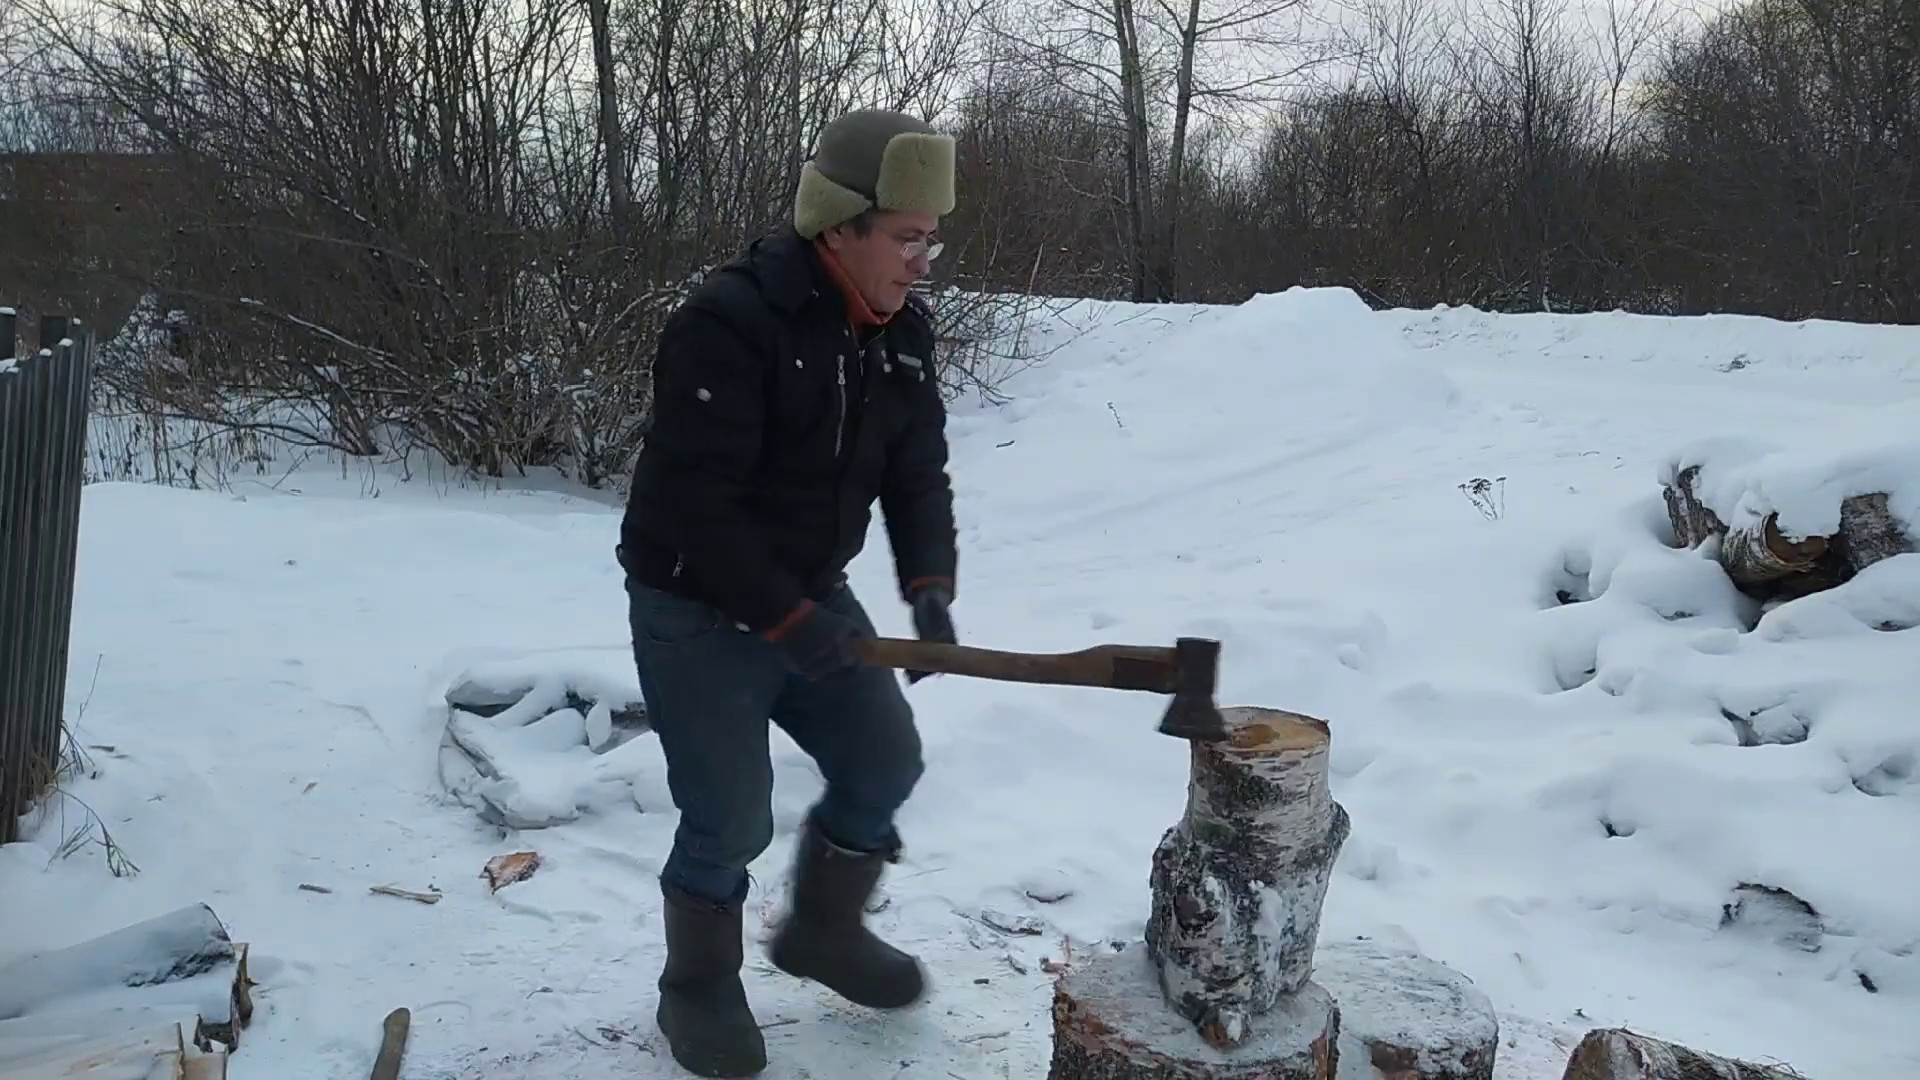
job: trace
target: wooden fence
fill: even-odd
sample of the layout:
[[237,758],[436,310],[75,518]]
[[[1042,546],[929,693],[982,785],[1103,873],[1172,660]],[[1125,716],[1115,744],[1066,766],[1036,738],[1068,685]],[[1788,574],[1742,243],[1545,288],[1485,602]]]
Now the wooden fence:
[[14,311],[0,307],[0,843],[15,841],[21,818],[55,783],[63,749],[65,693],[93,352],[93,338],[73,319],[42,315],[35,353],[21,357]]

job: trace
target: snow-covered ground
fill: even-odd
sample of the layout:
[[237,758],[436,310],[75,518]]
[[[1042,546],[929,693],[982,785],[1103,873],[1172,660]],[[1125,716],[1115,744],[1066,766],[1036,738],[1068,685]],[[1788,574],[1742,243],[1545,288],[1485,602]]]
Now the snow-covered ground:
[[[1059,348],[1013,381],[1009,406],[959,406],[951,423],[963,542],[957,619],[967,642],[1039,651],[1201,634],[1224,641],[1221,703],[1271,705],[1323,716],[1333,728],[1334,790],[1354,821],[1326,905],[1322,935],[1403,941],[1468,974],[1501,1010],[1501,1080],[1555,1080],[1583,1030],[1620,1024],[1731,1056],[1789,1062],[1814,1079],[1901,1080],[1920,1066],[1920,555],[1896,556],[1845,586],[1761,616],[1702,553],[1667,548],[1658,481],[1672,454],[1728,435],[1779,442],[1781,455],[1729,463],[1707,479],[1725,505],[1765,498],[1788,519],[1831,511],[1802,496],[1880,480],[1857,462],[1912,460],[1920,426],[1920,329],[1722,318],[1498,317],[1462,310],[1369,313],[1347,292],[1316,290],[1220,309],[1077,305],[1047,329]],[[0,857],[0,960],[205,899],[252,948],[259,1011],[232,1068],[237,1080],[329,1080],[366,1074],[387,1009],[413,1009],[409,1079],[674,1077],[651,1023],[660,947],[656,880],[675,821],[655,740],[645,735],[596,755],[571,714],[500,750],[521,769],[514,797],[575,820],[506,835],[442,788],[443,691],[466,673],[499,665],[632,687],[623,596],[611,556],[618,510],[599,499],[529,491],[485,492],[338,466],[238,480],[224,493],[98,483],[85,499],[69,698],[96,770]],[[1142,934],[1150,852],[1185,800],[1185,747],[1156,733],[1157,697],[941,679],[914,687],[930,768],[901,823],[909,853],[889,878],[879,929],[929,960],[937,990],[923,1010],[877,1018],[780,976],[750,950],[748,984],[775,1059],[769,1077],[1041,1078],[1047,1068],[1049,979],[1041,962]],[[755,934],[777,909],[796,824],[819,784],[804,755],[777,739],[776,843],[756,867]],[[885,631],[905,633],[879,528],[854,577]],[[140,873],[115,878],[98,848],[54,854],[95,813]],[[536,876],[490,895],[481,865],[517,849],[544,856]],[[1819,912],[1811,922],[1742,884],[1788,889]],[[1919,466],[1897,483],[1895,510],[1920,515]],[[444,894],[433,906],[366,892],[381,883]],[[983,914],[1039,919],[1037,936],[991,930]],[[1779,741],[1743,746],[1727,713]],[[1893,456],[1845,456],[1890,434]],[[1036,883],[1071,895],[1047,905],[1026,896]]]

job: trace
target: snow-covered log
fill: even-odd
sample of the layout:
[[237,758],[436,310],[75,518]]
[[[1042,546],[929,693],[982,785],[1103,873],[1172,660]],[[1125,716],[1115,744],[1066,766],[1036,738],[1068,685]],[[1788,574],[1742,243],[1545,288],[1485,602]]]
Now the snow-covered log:
[[1756,521],[1731,529],[1701,500],[1697,487],[1701,466],[1691,465],[1681,471],[1663,491],[1675,537],[1685,547],[1695,547],[1714,537],[1721,538],[1719,560],[1736,585],[1749,589],[1815,570],[1830,548],[1828,538],[1819,535],[1792,540],[1780,529],[1777,513],[1769,513]]
[[1690,464],[1675,471],[1662,489],[1676,541],[1683,547],[1694,547],[1712,539],[1719,539],[1718,560],[1737,588],[1760,599],[1792,599],[1839,585],[1873,563],[1892,556],[1916,550],[1916,540],[1892,512],[1888,494],[1879,491],[1838,499],[1837,525],[1829,535],[1791,536],[1781,525],[1777,511],[1729,527],[1700,494],[1701,464]]
[[1718,1056],[1623,1029],[1615,1028],[1590,1030],[1573,1051],[1562,1080],[1807,1080],[1791,1068],[1756,1064]]
[[1191,1023],[1169,1005],[1161,988],[1159,972],[1147,950],[1136,944],[1119,951],[1100,951],[1078,960],[1056,983],[1052,1006],[1053,1048],[1048,1080],[1334,1080],[1337,1074],[1340,1013],[1328,992],[1311,981],[1277,1000],[1240,1044],[1223,1050],[1204,1041]]
[[[1916,537],[1909,535],[1891,512],[1889,497],[1883,492],[1843,499],[1840,510],[1840,526],[1834,540],[1835,554],[1844,561],[1848,570],[1855,573],[1881,560],[1916,550]],[[1920,521],[1912,525],[1920,529]]]
[[1499,1041],[1498,1017],[1490,999],[1467,976],[1419,952],[1366,939],[1323,941],[1316,950],[1314,980],[1333,996],[1340,1010],[1343,1043],[1363,1048],[1368,1061],[1384,1080],[1493,1080]]
[[1351,828],[1346,811],[1330,795],[1327,772],[1330,732],[1322,720],[1278,710],[1244,707],[1221,710],[1230,734],[1224,741],[1191,743],[1188,798],[1182,819],[1167,831],[1155,852],[1150,877],[1152,902],[1145,938],[1167,1000],[1214,1047],[1234,1047],[1266,1026],[1259,1017],[1309,981],[1322,906],[1335,859]]
[[0,967],[0,1022],[43,1013],[97,1011],[106,1016],[142,1009],[192,1013],[198,1025],[180,1024],[184,1037],[198,1044],[212,1039],[233,1047],[253,1013],[245,943],[234,943],[214,912],[204,904],[193,904],[67,947],[24,957]]

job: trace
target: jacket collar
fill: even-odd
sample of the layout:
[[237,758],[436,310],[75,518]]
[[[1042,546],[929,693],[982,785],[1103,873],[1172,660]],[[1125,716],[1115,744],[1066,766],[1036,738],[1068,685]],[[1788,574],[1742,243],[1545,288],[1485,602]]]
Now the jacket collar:
[[752,242],[745,259],[769,303],[789,314],[796,313],[817,298],[828,299],[837,306],[844,306],[835,284],[820,261],[810,242],[789,226]]
[[[774,308],[789,316],[797,315],[811,305],[822,305],[837,318],[849,317],[849,306],[837,282],[811,241],[803,237],[789,225],[753,241],[741,259],[758,284],[762,294]],[[910,311],[919,312],[911,295],[908,306],[881,326],[863,326],[858,330],[863,344],[882,334]]]

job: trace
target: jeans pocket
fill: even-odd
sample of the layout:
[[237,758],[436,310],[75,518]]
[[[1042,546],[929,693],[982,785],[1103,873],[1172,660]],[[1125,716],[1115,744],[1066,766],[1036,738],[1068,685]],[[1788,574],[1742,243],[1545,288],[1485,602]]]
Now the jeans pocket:
[[632,590],[630,604],[631,628],[637,639],[653,645],[670,646],[686,644],[716,632],[730,625],[721,612],[710,604],[642,587]]

